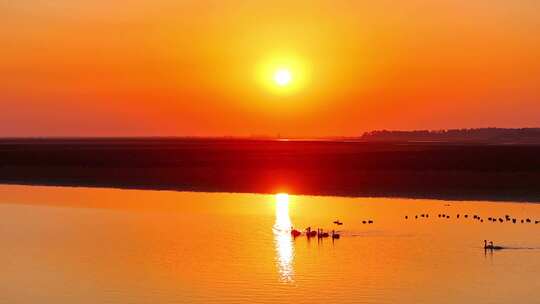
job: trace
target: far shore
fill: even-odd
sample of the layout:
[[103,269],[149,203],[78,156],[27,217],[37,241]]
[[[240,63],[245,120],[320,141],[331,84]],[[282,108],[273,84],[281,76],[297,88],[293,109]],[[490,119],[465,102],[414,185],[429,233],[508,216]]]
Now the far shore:
[[359,196],[422,198],[457,200],[482,200],[540,202],[540,145],[440,144],[434,143],[372,143],[348,141],[310,141],[198,139],[120,139],[116,140],[84,139],[65,139],[15,140],[0,141],[0,183],[12,184],[98,187],[215,192],[266,193],[286,192],[294,194],[355,197]]

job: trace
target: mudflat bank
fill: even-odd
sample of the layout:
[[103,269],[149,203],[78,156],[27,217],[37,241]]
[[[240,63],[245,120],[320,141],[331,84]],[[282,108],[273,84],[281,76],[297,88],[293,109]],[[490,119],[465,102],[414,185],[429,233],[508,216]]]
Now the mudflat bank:
[[416,198],[540,201],[540,145],[501,145],[442,143],[407,143],[403,142],[377,143],[350,141],[298,141],[233,139],[115,138],[108,139],[0,139],[0,183],[112,187],[148,189],[164,189],[190,191],[273,193],[282,191],[297,194],[351,196],[394,196]]

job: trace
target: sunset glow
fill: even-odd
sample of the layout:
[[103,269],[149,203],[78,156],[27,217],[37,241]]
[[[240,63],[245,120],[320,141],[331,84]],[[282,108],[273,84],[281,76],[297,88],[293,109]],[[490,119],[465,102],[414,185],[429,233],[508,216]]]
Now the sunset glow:
[[1,119],[7,127],[0,130],[0,136],[89,136],[146,135],[247,136],[254,134],[296,136],[357,135],[373,129],[432,129],[494,126],[507,127],[537,126],[540,115],[538,83],[540,84],[538,3],[534,1],[397,1],[392,3],[372,1],[250,1],[124,1],[118,3],[87,1],[57,1],[51,6],[42,1],[28,0],[0,4],[0,15],[3,25],[0,29],[0,87]]

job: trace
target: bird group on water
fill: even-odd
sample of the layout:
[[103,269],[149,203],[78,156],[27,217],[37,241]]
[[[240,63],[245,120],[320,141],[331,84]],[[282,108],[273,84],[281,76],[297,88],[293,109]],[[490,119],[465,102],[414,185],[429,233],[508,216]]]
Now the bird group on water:
[[[494,223],[504,223],[506,222],[515,224],[518,223],[518,219],[507,214],[503,217],[487,217],[487,221]],[[523,219],[519,219],[519,223],[529,223],[540,224],[540,220],[534,220],[534,221],[529,218],[525,218]],[[484,220],[481,216],[474,214],[476,215],[472,215],[472,219],[484,224]],[[461,214],[457,213],[455,217],[457,219],[463,218],[468,219],[470,215],[466,214]],[[438,218],[448,219],[452,218],[450,215],[442,213],[444,214],[438,214]],[[415,215],[414,217],[415,219],[422,218],[429,218],[429,214],[425,214]],[[409,219],[409,215],[405,215],[405,219]]]
[[[323,229],[317,228],[317,230],[311,230],[311,227],[307,227],[304,231],[304,235],[309,238],[313,237],[317,237],[319,239],[331,237],[333,239],[338,239],[340,238],[340,234],[334,230],[331,231],[331,233],[324,231]],[[298,237],[302,235],[302,232],[296,229],[291,228],[291,234],[294,238]]]
[[[507,214],[502,217],[494,217],[492,216],[487,218],[487,222],[498,223],[510,223],[515,224],[519,222],[523,224],[529,224],[533,222],[530,218],[518,219]],[[503,247],[494,245],[492,241],[484,240],[484,250],[500,250],[505,248]],[[485,219],[478,215],[472,214],[472,219],[483,224]],[[466,219],[470,218],[468,214],[459,214],[454,215],[457,220],[461,218]],[[451,217],[450,215],[442,213],[437,215],[438,218],[446,219],[450,219]],[[414,215],[414,219],[423,218],[429,218],[429,214]],[[540,224],[540,220],[534,220],[534,225],[535,224]],[[405,215],[405,219],[409,219],[409,215]]]
[[[313,230],[308,226],[303,232],[292,227],[291,228],[291,235],[295,238],[304,235],[309,238],[316,237],[319,239],[327,238],[338,239],[341,237],[340,233],[334,230],[327,232],[320,228]],[[502,217],[497,217],[491,216],[486,218],[487,222],[498,223],[510,223],[515,224],[519,222],[523,224],[527,223],[528,224],[534,223],[535,224],[540,224],[540,220],[532,220],[529,218],[518,219],[507,214]],[[458,214],[454,215],[456,219],[470,219],[484,224],[484,218],[476,214],[468,215],[470,214]],[[489,250],[497,250],[504,249],[504,247],[494,245],[492,241],[484,240],[484,249]],[[429,213],[415,214],[414,219],[424,218],[426,219],[430,217]],[[443,219],[451,219],[452,215],[441,213],[436,216]],[[361,220],[361,224],[373,224],[374,220]],[[332,223],[338,226],[342,226],[343,222],[336,220]],[[404,216],[406,220],[410,218],[408,214]]]
[[[312,230],[311,227],[307,227],[303,232],[292,227],[291,228],[291,235],[295,238],[304,235],[309,238],[313,237],[317,237],[319,239],[332,237],[330,238],[334,239],[338,239],[341,237],[340,233],[334,230],[330,231],[332,232],[327,232],[320,228],[315,229],[317,230]],[[364,220],[363,219],[362,224],[372,224],[375,222],[374,221],[370,219],[371,220]],[[343,226],[343,222],[336,220],[332,223],[338,226]]]

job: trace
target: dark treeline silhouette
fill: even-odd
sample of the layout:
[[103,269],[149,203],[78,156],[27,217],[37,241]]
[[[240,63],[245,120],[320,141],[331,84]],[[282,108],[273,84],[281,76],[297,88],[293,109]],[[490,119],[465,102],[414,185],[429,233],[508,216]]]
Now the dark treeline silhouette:
[[394,131],[382,130],[367,132],[361,136],[361,140],[366,141],[389,142],[440,142],[473,143],[500,144],[540,144],[540,128],[523,128],[517,129],[495,128],[481,128],[477,129],[456,129],[429,131],[427,130],[403,131]]
[[152,189],[166,189],[216,192],[288,193],[301,194],[351,196],[389,196],[463,199],[540,201],[540,145],[500,145],[420,143],[376,143],[352,141],[300,141],[213,139],[70,139],[0,140],[0,183],[89,186]]

